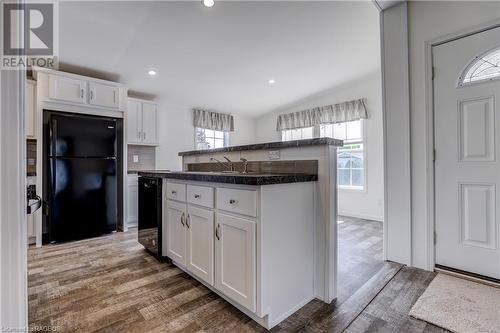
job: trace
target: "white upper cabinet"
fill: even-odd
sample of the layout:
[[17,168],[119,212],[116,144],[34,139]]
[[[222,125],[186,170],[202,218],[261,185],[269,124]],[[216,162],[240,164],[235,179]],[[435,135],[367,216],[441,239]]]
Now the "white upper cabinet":
[[33,76],[38,86],[39,96],[36,97],[40,103],[48,109],[61,109],[62,105],[65,112],[72,112],[101,115],[111,116],[119,118],[123,117],[123,113],[126,109],[126,104],[127,88],[122,84],[110,81],[44,68],[33,66]]
[[146,145],[157,146],[159,141],[158,136],[158,104],[142,100],[129,98],[127,105],[127,132],[128,144]]
[[89,104],[97,106],[112,108],[119,108],[119,91],[118,87],[104,84],[95,82],[89,82]]
[[26,91],[25,116],[25,129],[26,137],[30,139],[36,139],[36,82],[31,80],[27,80]]
[[68,102],[75,103],[85,104],[87,96],[87,81],[79,79],[57,75],[49,75],[49,98],[51,99]]
[[148,144],[154,144],[158,143],[158,135],[157,131],[158,121],[158,108],[157,104],[143,102],[142,107],[143,111],[142,115],[143,127],[143,143]]
[[142,103],[138,101],[134,100],[128,100],[127,107],[127,136],[129,144],[142,144]]

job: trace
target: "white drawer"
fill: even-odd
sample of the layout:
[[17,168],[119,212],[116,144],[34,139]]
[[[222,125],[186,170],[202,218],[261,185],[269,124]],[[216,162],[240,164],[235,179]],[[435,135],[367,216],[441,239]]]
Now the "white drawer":
[[223,210],[240,214],[256,217],[257,209],[257,192],[253,190],[246,190],[223,188],[217,188],[217,208]]
[[211,208],[215,207],[214,206],[214,192],[213,194],[214,189],[211,187],[201,186],[187,185],[187,202]]
[[181,201],[185,202],[186,200],[186,185],[184,184],[173,183],[167,182],[167,198],[173,200]]

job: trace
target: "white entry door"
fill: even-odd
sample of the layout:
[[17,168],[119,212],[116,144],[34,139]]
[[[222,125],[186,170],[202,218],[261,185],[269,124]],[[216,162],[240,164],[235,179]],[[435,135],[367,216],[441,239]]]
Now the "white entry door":
[[500,279],[499,221],[500,205],[500,79],[500,27],[433,47],[434,84],[435,147],[436,151],[435,178],[436,264],[494,278]]

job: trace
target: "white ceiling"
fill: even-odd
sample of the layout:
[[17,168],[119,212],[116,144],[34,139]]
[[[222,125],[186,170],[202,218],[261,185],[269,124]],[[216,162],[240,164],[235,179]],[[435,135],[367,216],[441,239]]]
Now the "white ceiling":
[[[199,1],[189,2],[60,2],[59,41],[61,69],[118,81],[127,84],[131,90],[152,95],[175,104],[254,116],[267,112],[375,71],[380,67],[378,9],[370,2],[217,2],[214,8],[204,8]],[[145,73],[152,68],[159,73],[154,79]],[[275,78],[277,84],[270,86],[267,82],[269,78]]]

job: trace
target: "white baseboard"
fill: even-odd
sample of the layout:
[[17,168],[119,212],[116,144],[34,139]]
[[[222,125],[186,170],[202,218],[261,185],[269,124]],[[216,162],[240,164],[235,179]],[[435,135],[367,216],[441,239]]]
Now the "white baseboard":
[[379,216],[366,214],[361,214],[353,212],[343,211],[339,210],[338,215],[363,219],[376,221],[383,222],[383,216]]

